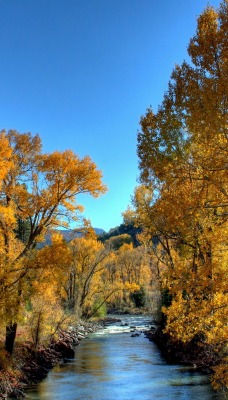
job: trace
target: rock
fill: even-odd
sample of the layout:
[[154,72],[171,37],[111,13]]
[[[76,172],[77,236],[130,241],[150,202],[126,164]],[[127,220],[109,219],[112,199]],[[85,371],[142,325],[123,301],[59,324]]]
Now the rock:
[[113,324],[111,323],[121,322],[121,319],[114,317],[107,317],[102,320],[101,321],[102,324],[104,325]]
[[79,341],[85,338],[85,335],[83,334],[78,334],[78,339]]
[[81,332],[85,331],[85,327],[81,325],[77,327],[79,333],[79,331],[81,331],[83,331]]
[[64,342],[65,341],[58,341],[55,346],[55,350],[61,354],[63,358],[73,358],[75,354],[75,352],[72,344]]

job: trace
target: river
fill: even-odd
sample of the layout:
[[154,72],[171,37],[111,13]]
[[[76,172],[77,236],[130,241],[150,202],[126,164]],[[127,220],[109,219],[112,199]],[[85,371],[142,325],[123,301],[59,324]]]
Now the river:
[[[148,340],[142,332],[150,326],[150,321],[141,316],[121,316],[121,323],[115,324],[90,335],[77,346],[75,358],[62,367],[55,367],[41,383],[32,386],[26,391],[27,399],[34,400],[134,400],[151,400],[155,399],[164,400],[219,400],[223,398],[221,394],[215,393],[210,386],[208,377],[199,373],[188,367],[180,365],[171,365],[166,363],[156,345]],[[139,336],[131,336],[142,331]],[[134,330],[133,325],[137,331],[131,332]]]

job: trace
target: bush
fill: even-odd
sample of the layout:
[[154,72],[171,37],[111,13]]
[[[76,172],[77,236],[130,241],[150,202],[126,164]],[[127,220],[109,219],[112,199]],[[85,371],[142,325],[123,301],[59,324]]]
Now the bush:
[[145,291],[143,287],[140,288],[140,289],[131,293],[130,297],[133,302],[135,306],[135,307],[140,308],[144,307],[146,303],[146,295]]
[[93,316],[98,317],[105,317],[107,314],[107,310],[106,303],[101,304],[103,300],[99,298],[97,298],[93,304],[92,310]]

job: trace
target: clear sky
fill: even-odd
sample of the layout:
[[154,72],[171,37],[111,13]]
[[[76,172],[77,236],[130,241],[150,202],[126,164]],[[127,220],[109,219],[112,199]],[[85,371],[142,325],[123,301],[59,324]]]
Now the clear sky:
[[[152,105],[154,111],[161,101],[174,65],[187,58],[187,45],[196,28],[196,18],[208,4],[206,0],[0,0],[0,84],[0,129],[15,129],[21,132],[39,133],[42,139],[44,152],[51,152],[57,150],[71,149],[81,157],[88,154],[103,172],[103,181],[109,188],[109,192],[96,200],[85,195],[77,200],[85,206],[85,216],[91,219],[92,225],[107,231],[123,222],[121,213],[126,209],[137,182],[138,171],[137,167],[136,142],[140,116],[144,114],[148,106]],[[218,7],[219,1],[211,0],[210,4]]]

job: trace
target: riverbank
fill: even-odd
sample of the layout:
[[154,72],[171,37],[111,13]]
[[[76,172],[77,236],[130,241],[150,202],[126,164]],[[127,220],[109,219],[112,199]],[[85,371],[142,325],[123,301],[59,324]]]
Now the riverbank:
[[[31,343],[17,343],[14,354],[11,360],[6,359],[6,365],[10,364],[10,368],[4,369],[0,371],[0,399],[21,399],[25,398],[24,391],[28,385],[40,382],[44,379],[52,368],[57,365],[64,365],[67,360],[74,358],[75,351],[80,342],[89,334],[103,328],[116,322],[120,322],[123,327],[122,317],[125,314],[119,313],[123,315],[118,318],[107,317],[96,322],[83,322],[74,327],[71,327],[67,330],[59,332],[58,339],[54,340],[47,346],[39,346],[35,350]],[[195,341],[187,345],[180,342],[176,342],[168,335],[164,335],[160,327],[154,328],[144,332],[148,339],[154,342],[159,347],[160,351],[169,364],[182,364],[189,365],[195,371],[199,370],[205,373],[211,373],[213,367],[217,361],[214,354],[201,346]],[[130,336],[139,336],[133,334]]]
[[53,339],[48,346],[41,345],[34,349],[34,346],[30,343],[16,343],[15,350],[13,356],[9,356],[5,353],[4,355],[6,368],[0,371],[0,399],[22,399],[25,397],[24,390],[26,386],[33,383],[37,383],[44,379],[52,368],[57,365],[63,365],[66,361],[66,360],[74,357],[76,348],[83,339],[89,334],[96,331],[101,328],[106,324],[113,322],[109,318],[96,322],[83,322],[74,327],[70,327],[67,331],[59,331],[58,339]]
[[[211,389],[207,376],[185,366],[169,364],[165,362],[156,344],[152,343],[145,337],[144,332],[154,324],[150,317],[138,315],[125,315],[118,317],[121,321],[106,326],[94,334],[90,335],[77,347],[75,357],[62,367],[55,368],[48,374],[48,378],[37,385],[33,385],[26,390],[26,394],[30,399],[39,400],[53,399],[58,400],[80,400],[85,399],[98,400],[114,400],[118,399],[147,400],[162,398],[168,400],[183,399],[206,400],[224,400],[223,396],[219,395]],[[132,337],[132,330],[140,334]]]
[[159,325],[158,327],[152,329],[146,333],[146,335],[150,341],[154,342],[157,345],[163,356],[168,363],[183,364],[188,365],[193,368],[207,374],[211,374],[213,371],[213,367],[217,365],[219,361],[219,354],[213,351],[213,348],[205,344],[196,338],[188,343],[184,343],[180,341],[175,340],[169,335],[163,333],[162,329]]

